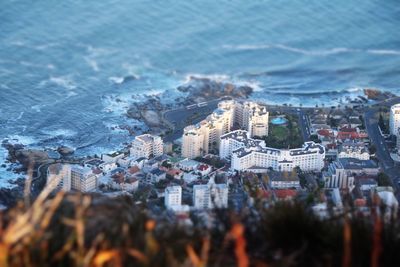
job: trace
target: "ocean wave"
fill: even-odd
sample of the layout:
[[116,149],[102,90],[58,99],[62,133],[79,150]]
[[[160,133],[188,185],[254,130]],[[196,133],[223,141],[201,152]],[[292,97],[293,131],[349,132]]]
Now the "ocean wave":
[[361,49],[355,48],[337,47],[328,49],[316,50],[312,50],[295,47],[281,44],[261,44],[257,45],[243,44],[237,45],[223,45],[222,47],[223,49],[243,51],[262,50],[275,49],[279,49],[295,53],[312,56],[324,56],[338,54],[342,53],[363,52],[380,55],[400,55],[400,50],[382,49]]
[[194,81],[199,80],[207,80],[214,81],[218,83],[229,83],[233,84],[237,86],[246,86],[250,87],[255,91],[262,91],[261,83],[258,81],[253,79],[249,80],[245,80],[237,77],[233,77],[225,74],[210,74],[212,75],[204,74],[197,74],[191,73],[189,74],[188,74],[184,77],[183,84],[188,84]]
[[400,55],[400,50],[394,50],[378,49],[370,49],[366,50],[368,53],[380,55]]
[[231,77],[229,75],[223,74],[202,74],[194,73],[190,73],[186,75],[183,81],[183,84],[187,84],[193,81],[194,80],[200,80],[204,79],[211,80],[217,82],[226,82],[230,81]]
[[[287,87],[273,86],[272,88],[270,87],[265,87],[265,92],[269,94],[279,95],[298,96],[312,96],[333,95],[350,95],[348,94],[357,95],[362,95],[363,89],[364,88],[358,87],[353,87],[344,89],[328,90],[323,90],[297,91],[279,90],[280,88],[285,89],[289,88]],[[268,90],[268,89],[272,89],[273,90]]]
[[66,76],[61,76],[57,77],[51,76],[48,80],[42,81],[40,82],[39,86],[43,86],[47,84],[48,83],[52,83],[70,90],[76,89],[77,87],[75,83],[70,77]]
[[55,130],[42,130],[42,134],[43,133],[49,136],[54,137],[72,137],[77,135],[77,132],[74,131],[70,129],[57,129]]
[[31,136],[15,135],[9,135],[2,141],[6,140],[8,143],[13,144],[31,145],[35,144],[38,142],[35,138]]
[[41,112],[42,111],[42,107],[44,107],[44,105],[42,105],[38,104],[40,105],[35,105],[30,108],[37,112]]
[[305,55],[316,56],[323,56],[336,54],[343,53],[353,52],[360,51],[357,49],[353,49],[349,48],[339,47],[329,49],[319,50],[309,50],[291,46],[280,44],[268,44],[252,45],[243,44],[239,45],[223,45],[222,48],[226,49],[243,51],[250,50],[248,51],[255,50],[256,50],[279,49],[291,52]]
[[121,84],[135,80],[138,80],[140,77],[133,75],[128,75],[124,77],[119,77],[113,76],[108,78],[109,81],[115,84]]
[[51,64],[43,65],[38,64],[30,62],[24,61],[20,61],[20,63],[22,66],[36,68],[49,69],[51,70],[55,68],[54,65]]
[[20,112],[19,116],[15,119],[15,121],[21,119],[24,114],[24,112]]
[[78,95],[79,94],[73,91],[68,91],[66,98],[67,98],[67,99]]
[[85,62],[91,67],[93,71],[98,72],[100,69],[97,62],[93,58],[85,57],[84,58]]

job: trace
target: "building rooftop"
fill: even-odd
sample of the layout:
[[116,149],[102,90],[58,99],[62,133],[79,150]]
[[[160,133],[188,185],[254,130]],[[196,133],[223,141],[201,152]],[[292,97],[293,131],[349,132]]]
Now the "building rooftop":
[[149,173],[153,175],[159,176],[165,174],[166,172],[157,168],[152,170],[149,172]]
[[374,168],[378,168],[378,166],[376,162],[372,160],[362,160],[354,158],[339,158],[338,160],[343,168],[346,169],[355,169]]

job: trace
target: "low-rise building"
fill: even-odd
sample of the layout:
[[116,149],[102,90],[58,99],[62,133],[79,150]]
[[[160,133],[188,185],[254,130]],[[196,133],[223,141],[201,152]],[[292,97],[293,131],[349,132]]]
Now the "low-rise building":
[[227,208],[228,204],[228,186],[225,184],[215,184],[211,178],[209,184],[193,185],[193,203],[195,208],[200,209],[224,208]]
[[298,175],[294,172],[289,173],[287,172],[277,172],[269,171],[267,175],[268,175],[271,186],[274,189],[286,189],[293,188],[297,189],[300,188],[300,183]]
[[174,186],[170,186],[166,187],[165,192],[165,196],[164,194],[165,199],[164,204],[165,202],[165,207],[168,209],[176,209],[180,207],[182,203],[182,190],[181,186],[176,185]]
[[126,155],[122,152],[120,151],[117,151],[109,153],[105,154],[102,154],[102,158],[101,158],[104,162],[109,163],[115,163],[120,159],[124,157]]
[[358,142],[359,143],[353,142],[346,142],[339,146],[338,157],[339,158],[355,158],[361,160],[368,160],[370,159],[370,155],[367,148],[364,143]]
[[152,170],[148,173],[148,174],[152,182],[155,183],[160,181],[166,179],[166,172],[157,168]]

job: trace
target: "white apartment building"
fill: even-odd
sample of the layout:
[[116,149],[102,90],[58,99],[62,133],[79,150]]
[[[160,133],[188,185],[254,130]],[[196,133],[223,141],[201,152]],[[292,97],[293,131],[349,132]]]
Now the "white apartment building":
[[218,208],[228,208],[228,186],[225,184],[215,184],[211,178],[209,184],[195,185],[193,187],[193,204],[195,208],[200,209],[211,209],[215,207]]
[[328,171],[323,174],[323,175],[325,182],[325,188],[336,188],[347,189],[347,188],[351,190],[355,187],[354,182],[354,177],[351,172],[347,171],[341,163],[340,161],[336,161],[331,163],[328,167]]
[[249,138],[249,134],[247,131],[243,130],[237,130],[230,132],[221,136],[220,139],[219,157],[222,159],[230,159],[232,152],[240,148],[250,147],[254,147],[258,146],[265,147],[265,142],[262,140],[258,140]]
[[231,156],[231,169],[241,171],[265,171],[269,168],[278,171],[284,171],[291,172],[295,167],[299,167],[305,171],[320,171],[324,166],[325,150],[322,145],[311,142],[305,142],[302,148],[294,149],[278,149],[266,147],[264,142],[259,140],[248,138],[246,131],[240,130],[242,131],[234,131],[221,137],[220,153],[220,157],[228,159]]
[[164,201],[166,209],[175,209],[181,206],[182,196],[182,190],[181,186],[175,185],[177,186],[170,186],[166,187],[165,192],[165,201]]
[[221,101],[218,105],[218,108],[204,120],[197,124],[185,127],[182,142],[182,154],[184,157],[193,158],[210,152],[208,151],[219,147],[220,139],[221,136],[231,131],[231,130],[235,124],[242,128],[248,130],[250,136],[263,136],[268,135],[268,118],[269,114],[265,108],[253,102],[240,103],[232,100],[225,101]]
[[399,136],[399,130],[398,130],[400,127],[400,103],[392,106],[390,110],[389,124],[390,130],[390,134],[394,135]]
[[71,169],[71,189],[83,192],[87,192],[95,190],[97,186],[97,178],[90,168],[85,167],[78,165],[74,165]]
[[193,126],[189,126],[184,129],[184,133],[182,139],[182,149],[181,153],[183,157],[192,159],[198,157],[202,155],[204,150],[204,135]]
[[338,155],[337,153],[338,158],[355,158],[361,160],[368,160],[370,159],[370,155],[367,148],[364,143],[357,143],[352,142],[348,143],[343,143],[339,148]]
[[[242,107],[238,107],[238,110],[242,110],[242,117],[241,115],[242,120],[239,124],[242,128],[248,131],[250,137],[258,136],[262,137],[263,136],[268,136],[268,131],[269,113],[266,109],[266,107],[260,105],[254,102],[247,101],[243,103]],[[240,115],[237,117],[240,118]],[[239,103],[236,105],[240,105]]]
[[117,161],[125,156],[123,152],[117,151],[106,154],[102,154],[102,158],[101,159],[106,163],[116,163]]
[[135,138],[133,142],[132,141],[132,146],[130,150],[130,155],[137,158],[144,157],[148,159],[152,157],[155,157],[163,154],[163,142],[161,138],[161,137],[153,135],[147,134],[142,134],[144,135],[136,136]]
[[69,164],[65,164],[57,163],[49,166],[47,172],[47,179],[46,186],[50,186],[51,187],[55,189],[53,190],[59,191],[60,190],[67,191],[71,190],[71,168]]

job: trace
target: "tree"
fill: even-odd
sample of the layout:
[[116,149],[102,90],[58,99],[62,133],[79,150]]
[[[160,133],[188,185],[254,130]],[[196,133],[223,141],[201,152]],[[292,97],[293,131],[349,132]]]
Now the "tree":
[[382,172],[381,171],[378,175],[377,179],[378,185],[379,186],[392,186],[391,181],[388,175]]
[[369,153],[371,154],[375,154],[376,153],[376,149],[375,144],[374,146],[373,144],[369,146]]
[[382,132],[386,132],[386,127],[383,116],[382,117],[382,113],[380,113],[379,118],[378,124],[382,131]]

